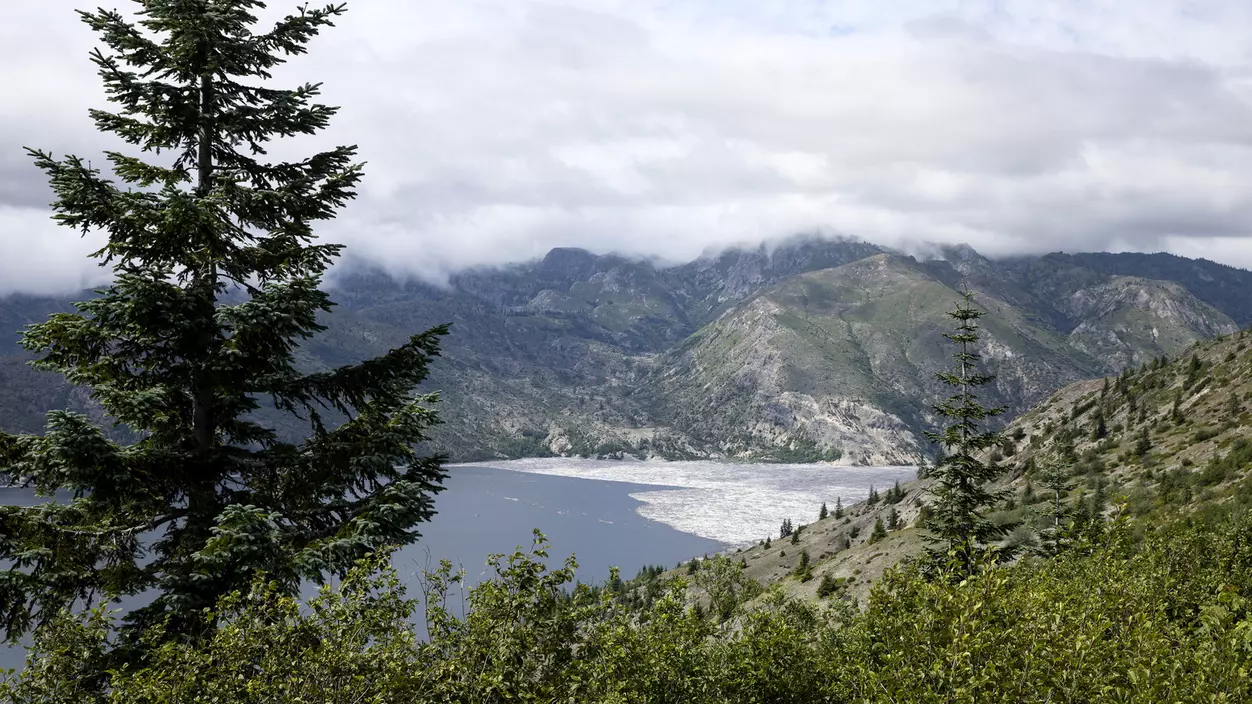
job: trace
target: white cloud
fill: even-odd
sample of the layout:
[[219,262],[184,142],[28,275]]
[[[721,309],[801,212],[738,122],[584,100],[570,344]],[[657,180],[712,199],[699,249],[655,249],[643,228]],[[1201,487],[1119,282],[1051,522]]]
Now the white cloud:
[[[325,137],[285,147],[294,154],[318,144],[356,143],[368,164],[362,195],[324,234],[396,270],[432,274],[458,267],[532,257],[561,244],[685,259],[716,245],[822,229],[889,243],[925,240],[966,241],[989,254],[1064,249],[1164,249],[1245,266],[1252,264],[1252,67],[1245,39],[1252,34],[1252,3],[1149,0],[932,2],[732,0],[354,0],[345,18],[279,77],[325,81],[326,101],[344,108]],[[0,201],[29,208],[48,199],[17,147],[26,144],[91,155],[116,145],[95,138],[84,110],[102,103],[86,53],[94,43],[70,12],[76,0],[21,4],[0,35],[0,62],[18,69],[15,99],[0,107]],[[81,271],[66,248],[37,255],[65,262],[0,270],[18,282],[26,269],[77,284]],[[22,233],[1,221],[0,246],[21,256]]]
[[3,244],[3,253],[0,257],[0,296],[13,293],[54,294],[80,290],[108,282],[108,272],[87,261],[86,256],[101,247],[105,241],[98,233],[85,237],[55,225],[43,211],[0,205],[0,240]]

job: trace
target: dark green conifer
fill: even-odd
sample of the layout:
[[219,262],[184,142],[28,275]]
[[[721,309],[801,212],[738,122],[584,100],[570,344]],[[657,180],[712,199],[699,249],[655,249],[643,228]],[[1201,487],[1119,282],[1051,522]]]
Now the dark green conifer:
[[1233,420],[1238,418],[1242,413],[1242,406],[1238,391],[1231,391],[1225,409],[1228,419]]
[[1198,380],[1200,373],[1203,369],[1203,363],[1199,360],[1197,356],[1193,354],[1190,358],[1188,363],[1186,384],[1188,387],[1194,384],[1194,382]]
[[817,598],[824,599],[834,594],[838,591],[838,584],[835,580],[829,573],[823,574],[817,590]]
[[1136,443],[1135,450],[1136,455],[1141,458],[1146,456],[1152,447],[1149,430],[1148,426],[1144,425],[1139,438]]
[[885,527],[881,518],[877,518],[875,522],[873,530],[868,540],[869,544],[874,544],[887,537],[887,532]]
[[933,410],[948,423],[940,432],[927,432],[927,437],[943,447],[946,456],[931,471],[930,475],[934,480],[932,514],[927,522],[930,533],[928,553],[940,562],[952,564],[959,573],[969,573],[988,546],[1005,535],[1012,526],[994,524],[984,516],[984,511],[999,501],[1002,493],[989,490],[986,485],[998,475],[998,468],[980,458],[982,453],[999,443],[1000,434],[983,428],[985,420],[1000,413],[1002,409],[985,407],[979,401],[976,389],[991,382],[995,377],[977,371],[980,357],[973,348],[979,339],[977,321],[984,313],[973,306],[973,293],[967,288],[963,290],[963,301],[948,315],[956,321],[956,329],[943,335],[957,346],[955,370],[936,375],[956,392]]
[[836,497],[836,506],[834,512],[834,516],[836,519],[843,518],[844,513],[841,501],[841,497]]
[[793,573],[801,582],[806,582],[811,579],[812,575],[811,570],[811,559],[807,549],[801,551],[798,564]]
[[829,516],[827,506],[825,502],[823,502],[820,507],[819,514],[819,520],[824,520]]
[[900,524],[900,520],[898,512],[896,508],[893,505],[888,514],[886,525],[887,530],[897,530]]
[[1097,409],[1093,420],[1093,424],[1091,436],[1091,440],[1096,441],[1103,439],[1107,436],[1107,427],[1105,415],[1102,409]]
[[886,501],[890,504],[895,504],[904,499],[904,492],[900,485],[899,481],[897,480],[892,488],[888,492]]
[[[296,346],[324,328],[318,318],[333,306],[320,281],[342,247],[315,241],[314,227],[352,199],[362,172],[353,147],[339,147],[293,162],[266,161],[266,150],[276,138],[322,131],[337,109],[317,104],[315,83],[288,89],[267,86],[270,73],[343,13],[344,7],[304,8],[265,31],[256,30],[258,0],[141,0],[136,24],[112,10],[79,13],[108,48],[91,54],[117,112],[91,111],[98,130],[116,135],[132,148],[106,152],[111,176],[82,158],[29,151],[51,182],[57,222],[76,231],[103,231],[108,241],[94,256],[112,267],[112,281],[96,298],[27,329],[23,344],[38,357],[34,364],[84,388],[135,443],[118,442],[85,415],[52,411],[43,436],[0,434],[0,478],[73,498],[57,503],[0,507],[0,624],[14,638],[82,599],[111,599],[155,590],[155,600],[127,616],[126,635],[163,621],[169,637],[207,635],[213,628],[199,617],[222,594],[246,587],[259,570],[290,591],[302,579],[341,574],[370,551],[416,539],[415,526],[433,515],[432,497],[444,476],[441,457],[423,456],[415,448],[436,419],[429,396],[414,395],[447,328],[432,328],[378,359],[306,375],[296,368]],[[269,406],[309,423],[308,437],[281,437],[254,413]]]
[[1047,491],[1048,511],[1045,515],[1045,525],[1040,532],[1040,553],[1047,555],[1055,555],[1061,552],[1065,543],[1065,524],[1070,512],[1064,500],[1071,487],[1069,477],[1063,466],[1057,462],[1046,465],[1040,474],[1040,478],[1044,487]]

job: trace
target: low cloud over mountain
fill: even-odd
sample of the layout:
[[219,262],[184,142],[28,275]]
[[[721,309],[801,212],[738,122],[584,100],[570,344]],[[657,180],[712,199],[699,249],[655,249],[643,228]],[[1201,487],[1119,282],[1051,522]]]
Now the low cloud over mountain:
[[[1252,31],[1252,6],[1232,0],[1212,3],[1095,1],[963,3],[960,11],[937,14],[934,2],[891,3],[538,0],[354,0],[342,22],[275,78],[280,85],[323,80],[326,102],[344,107],[321,142],[358,144],[368,172],[360,199],[322,233],[393,271],[435,278],[466,266],[528,259],[559,244],[684,260],[710,248],[816,230],[850,234],[895,247],[918,241],[967,242],[990,255],[1058,250],[1162,250],[1252,267],[1252,111],[1246,38]],[[0,37],[6,92],[0,120],[0,291],[74,289],[100,273],[82,256],[99,243],[58,229],[47,220],[48,189],[20,148],[26,145],[103,161],[102,150],[125,147],[95,134],[86,110],[106,105],[86,53],[97,44],[73,13],[79,0],[48,0],[9,7]],[[299,139],[275,149],[275,156],[296,156],[320,145]],[[264,16],[275,19],[295,4],[275,1]]]

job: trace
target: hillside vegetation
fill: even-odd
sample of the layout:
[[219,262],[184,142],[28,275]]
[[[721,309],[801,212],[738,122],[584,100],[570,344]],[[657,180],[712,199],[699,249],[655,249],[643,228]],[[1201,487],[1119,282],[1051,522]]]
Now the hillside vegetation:
[[[1053,558],[1027,558],[1008,567],[987,567],[964,579],[926,579],[914,568],[887,572],[859,611],[841,599],[837,584],[821,600],[797,599],[776,588],[764,592],[730,556],[703,561],[690,576],[665,582],[649,569],[628,585],[614,579],[604,590],[571,585],[572,571],[543,567],[543,545],[493,560],[494,578],[471,589],[463,602],[447,566],[428,577],[421,599],[409,598],[383,560],[366,562],[336,588],[327,587],[308,608],[263,581],[219,603],[219,629],[198,645],[170,641],[155,651],[144,668],[113,672],[107,694],[93,690],[100,674],[87,655],[107,649],[110,619],[100,612],[83,619],[64,619],[43,632],[25,674],[0,686],[7,702],[142,702],[210,701],[291,703],[312,701],[421,703],[432,702],[934,702],[1247,701],[1252,692],[1247,672],[1252,663],[1252,523],[1245,514],[1158,525],[1113,522]],[[431,638],[421,642],[408,624],[414,614],[426,620]],[[711,595],[706,605],[689,603],[688,579]]]
[[[1008,499],[988,514],[991,519],[1005,524],[1022,523],[1009,537],[1008,544],[1029,550],[1040,548],[1038,534],[1051,520],[1051,507],[1059,498],[1073,521],[1128,516],[1148,525],[1190,515],[1252,507],[1252,332],[1246,331],[1197,344],[1173,359],[1157,358],[1118,376],[1072,383],[1007,425],[1002,442],[987,458],[1000,464],[1003,474],[993,488],[1009,491]],[[923,479],[898,487],[877,487],[878,500],[841,508],[844,515],[817,520],[817,515],[789,517],[796,525],[805,523],[795,542],[779,538],[736,552],[747,576],[801,598],[815,599],[823,577],[838,583],[841,595],[864,603],[873,584],[887,569],[921,552],[929,483]],[[1046,487],[1048,469],[1060,470],[1066,487],[1058,493]],[[802,553],[808,552],[812,564],[802,580],[795,573]],[[872,539],[875,523],[882,522],[887,534],[877,540]]]

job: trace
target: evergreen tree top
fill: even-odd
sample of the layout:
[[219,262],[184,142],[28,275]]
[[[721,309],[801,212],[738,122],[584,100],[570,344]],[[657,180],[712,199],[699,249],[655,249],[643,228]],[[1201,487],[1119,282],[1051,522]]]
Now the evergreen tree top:
[[[44,436],[0,434],[0,473],[14,484],[71,493],[72,502],[0,508],[0,559],[12,566],[0,574],[0,617],[9,636],[19,635],[77,598],[116,598],[156,588],[157,600],[130,616],[136,630],[169,619],[170,634],[201,632],[198,610],[264,571],[292,589],[298,579],[340,574],[366,553],[415,539],[415,526],[433,515],[431,495],[440,489],[442,459],[417,450],[437,415],[428,407],[437,397],[416,393],[448,327],[433,327],[381,357],[331,370],[301,370],[295,356],[299,344],[325,329],[323,318],[334,305],[319,285],[341,246],[316,241],[314,224],[329,219],[353,197],[362,172],[354,146],[340,146],[294,162],[266,161],[266,146],[275,139],[321,131],[337,109],[316,103],[317,83],[282,89],[268,85],[272,68],[305,51],[310,41],[344,11],[343,5],[299,9],[267,30],[255,31],[257,0],[140,0],[135,23],[115,11],[79,12],[106,47],[91,54],[115,111],[91,110],[98,131],[113,134],[139,152],[106,151],[110,175],[79,157],[29,151],[52,185],[56,221],[79,231],[102,230],[108,243],[93,256],[112,268],[113,282],[92,299],[27,329],[23,344],[38,355],[35,365],[88,389],[103,411],[138,440],[125,445],[82,415],[52,412]],[[256,414],[268,407],[292,415],[309,425],[305,438],[282,437]]]

